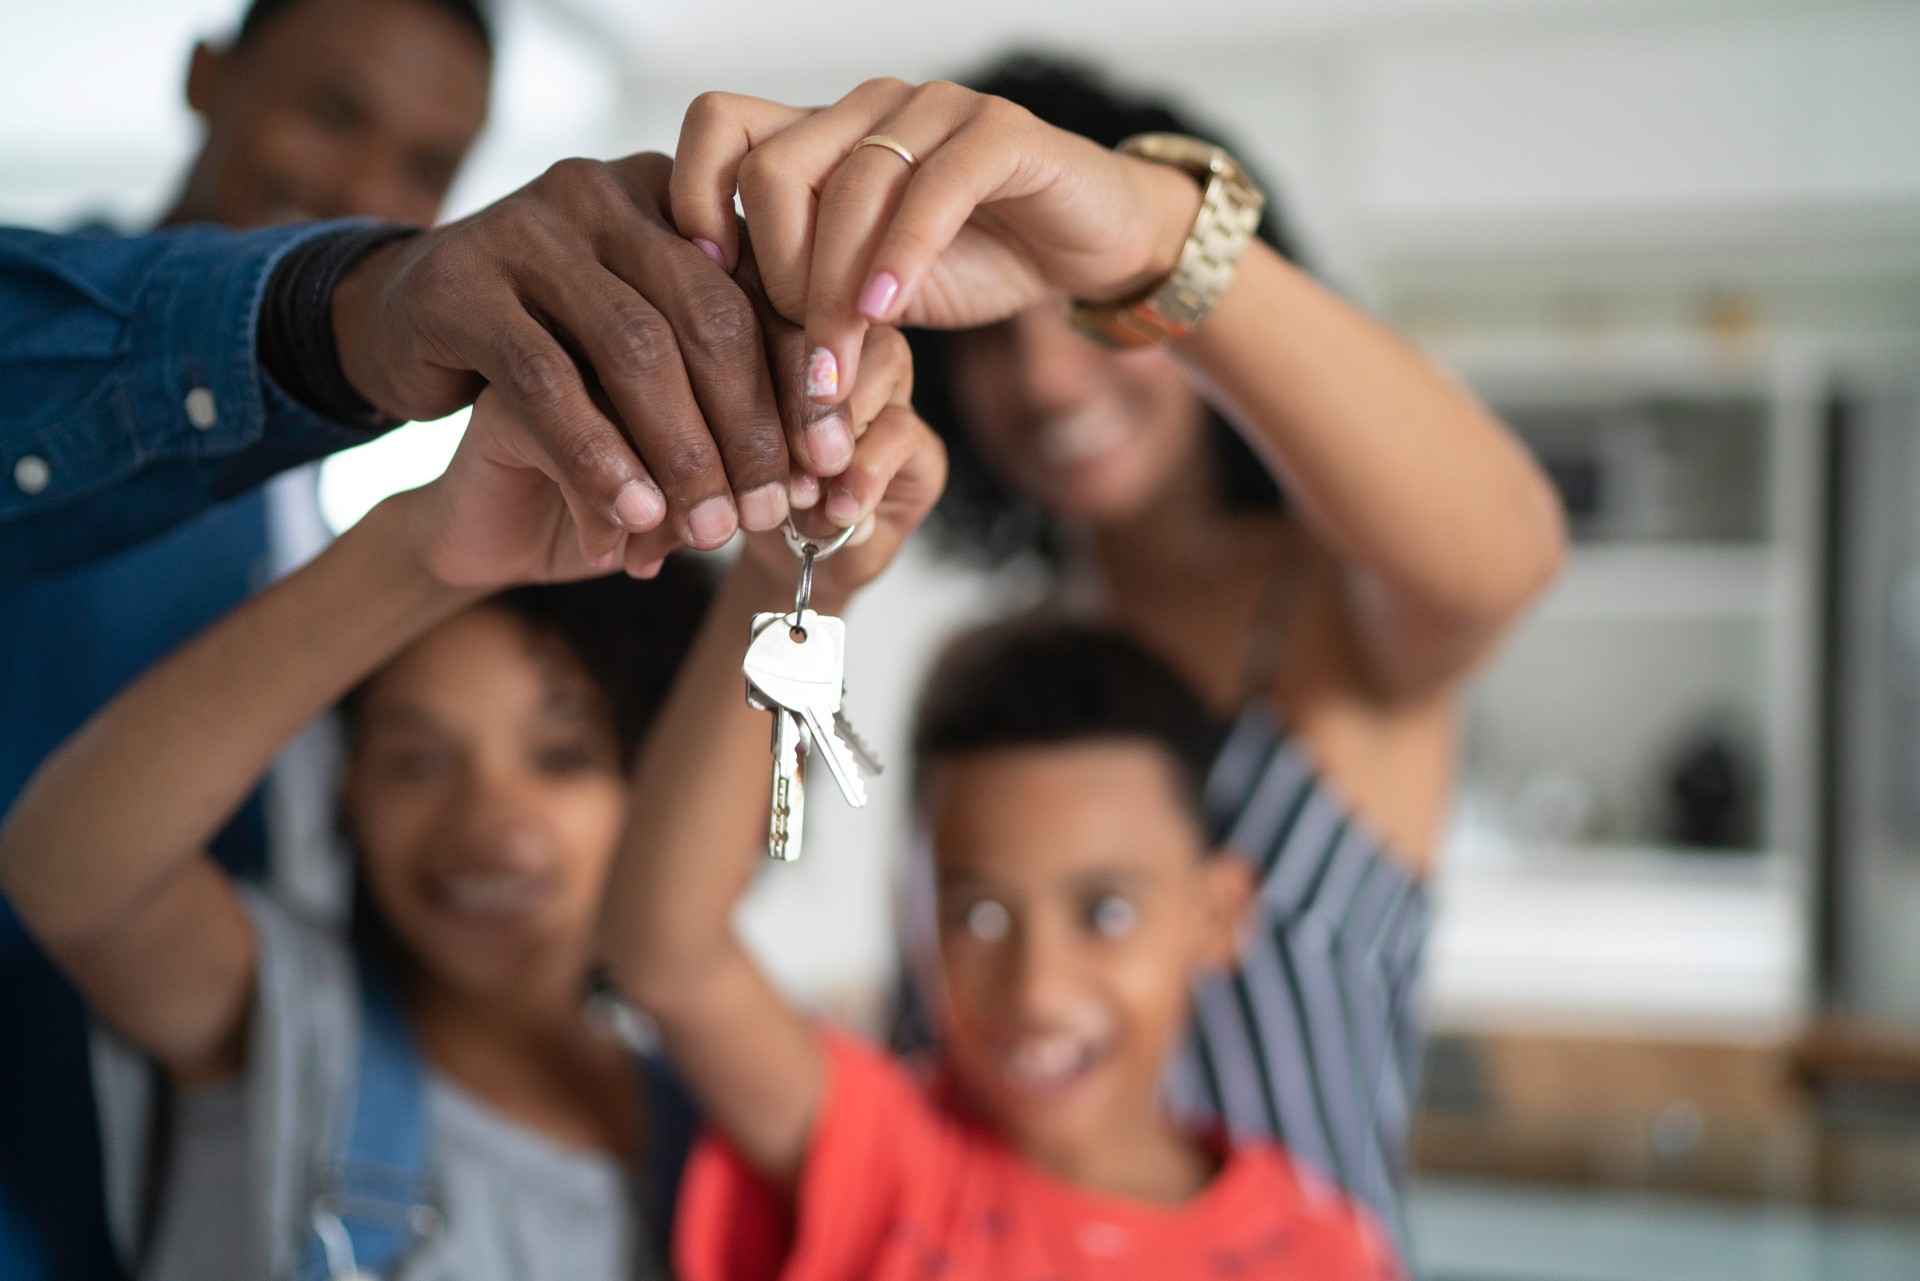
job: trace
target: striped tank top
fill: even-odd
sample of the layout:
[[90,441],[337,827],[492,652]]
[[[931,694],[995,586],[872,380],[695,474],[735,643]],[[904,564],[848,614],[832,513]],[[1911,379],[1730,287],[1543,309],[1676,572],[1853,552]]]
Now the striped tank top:
[[1238,968],[1197,985],[1191,1031],[1170,1069],[1168,1086],[1173,1104],[1185,1117],[1222,1123],[1235,1135],[1276,1138],[1295,1156],[1330,1177],[1373,1211],[1406,1252],[1406,1144],[1423,1048],[1416,992],[1429,910],[1425,892],[1317,776],[1299,743],[1285,736],[1262,705],[1242,713],[1219,753],[1209,779],[1207,800],[1216,840],[1252,862],[1258,893]]

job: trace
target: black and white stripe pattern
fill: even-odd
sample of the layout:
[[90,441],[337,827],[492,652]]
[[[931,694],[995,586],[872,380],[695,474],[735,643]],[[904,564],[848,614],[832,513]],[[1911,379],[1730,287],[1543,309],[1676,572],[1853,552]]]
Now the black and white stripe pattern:
[[1367,1205],[1404,1246],[1405,1145],[1422,1049],[1415,993],[1428,911],[1424,892],[1319,780],[1298,744],[1283,737],[1267,714],[1255,707],[1242,715],[1215,763],[1207,791],[1217,839],[1253,861],[1260,885],[1254,923],[1236,972],[1205,981],[1195,990],[1194,1027],[1168,1078],[1173,1104],[1185,1115],[1222,1121],[1233,1135],[1270,1136]]

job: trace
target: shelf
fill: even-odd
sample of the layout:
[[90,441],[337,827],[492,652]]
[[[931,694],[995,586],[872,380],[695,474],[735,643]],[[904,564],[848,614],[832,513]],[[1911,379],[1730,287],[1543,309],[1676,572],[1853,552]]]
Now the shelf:
[[1561,578],[1543,600],[1535,617],[1549,621],[1582,621],[1602,619],[1686,619],[1767,618],[1777,613],[1782,596],[1780,558],[1766,544],[1592,544],[1576,545]]
[[1704,1026],[1759,1035],[1794,1023],[1804,1011],[1803,915],[1797,866],[1781,853],[1704,854],[1649,847],[1511,848],[1465,833],[1454,841],[1434,879],[1435,929],[1430,948],[1430,991],[1434,1026],[1462,1028],[1516,1024],[1698,1029]]

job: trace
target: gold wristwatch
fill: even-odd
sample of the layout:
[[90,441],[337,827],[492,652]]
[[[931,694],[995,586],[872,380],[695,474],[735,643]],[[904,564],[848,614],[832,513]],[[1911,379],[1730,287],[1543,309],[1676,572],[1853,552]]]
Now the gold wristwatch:
[[1122,154],[1183,169],[1205,185],[1200,209],[1171,275],[1142,295],[1115,303],[1073,303],[1069,314],[1077,329],[1111,347],[1126,348],[1161,345],[1186,335],[1212,310],[1232,280],[1241,257],[1258,224],[1265,198],[1231,154],[1218,146],[1179,134],[1153,133],[1126,138],[1116,149]]

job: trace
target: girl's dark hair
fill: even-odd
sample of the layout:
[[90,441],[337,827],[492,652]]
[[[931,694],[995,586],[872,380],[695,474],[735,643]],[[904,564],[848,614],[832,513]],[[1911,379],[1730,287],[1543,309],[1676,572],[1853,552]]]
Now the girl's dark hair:
[[[1001,482],[978,451],[959,413],[952,382],[953,335],[942,331],[914,330],[908,333],[916,361],[915,409],[942,438],[949,454],[949,482],[931,523],[938,544],[949,553],[994,564],[1030,552],[1054,558],[1058,550],[1049,518]],[[1116,87],[1094,68],[1067,58],[1016,52],[963,81],[971,89],[1015,102],[1046,122],[1111,148],[1132,135],[1148,132],[1173,132],[1206,139],[1242,155],[1218,133],[1183,116],[1168,102]],[[1209,430],[1219,499],[1228,510],[1283,510],[1285,499],[1266,467],[1223,418],[1209,407]],[[1300,261],[1298,252],[1271,198],[1258,225],[1257,236],[1289,260]]]
[[[409,0],[414,3],[423,3],[452,17],[476,35],[490,60],[494,50],[492,23],[481,0]],[[244,47],[257,39],[262,32],[281,16],[298,5],[303,0],[252,0],[243,17],[234,43],[236,48]]]
[[1035,615],[982,628],[952,642],[927,682],[915,726],[913,754],[917,782],[923,782],[931,765],[945,758],[981,751],[1116,741],[1140,741],[1161,749],[1175,767],[1181,799],[1204,829],[1206,780],[1223,739],[1223,727],[1198,694],[1177,672],[1134,640],[1108,627]]
[[[656,578],[640,582],[619,575],[585,581],[513,588],[487,599],[485,606],[506,611],[524,623],[536,638],[559,642],[578,663],[604,702],[624,767],[630,767],[652,719],[660,707],[713,598],[713,578],[704,564],[688,556],[669,557]],[[339,706],[350,751],[358,742],[358,716],[372,677],[344,696]]]

